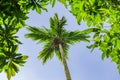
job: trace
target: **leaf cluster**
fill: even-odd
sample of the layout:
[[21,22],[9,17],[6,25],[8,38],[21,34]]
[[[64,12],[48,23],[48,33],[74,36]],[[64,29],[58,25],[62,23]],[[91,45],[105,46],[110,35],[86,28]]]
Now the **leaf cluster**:
[[[107,58],[111,58],[112,61],[116,63],[118,67],[118,71],[120,72],[120,65],[119,61],[120,63],[119,46],[119,40],[120,40],[119,36],[120,30],[119,26],[120,22],[120,1],[118,0],[62,0],[67,2],[65,4],[67,4],[68,2],[68,6],[70,6],[70,12],[75,16],[78,23],[79,24],[80,24],[82,20],[83,21],[89,26],[93,26],[98,28],[101,29],[96,32],[95,31],[93,39],[94,42],[91,46],[87,47],[93,50],[95,48],[99,48],[101,50],[102,54],[102,59]],[[109,29],[105,29],[105,26],[103,25],[105,22],[109,24],[110,24],[110,25]]]
[[21,44],[21,43],[17,38],[19,37],[15,35],[18,31],[21,28],[25,26],[26,26],[25,20],[28,19],[27,14],[32,10],[36,10],[37,13],[41,13],[43,11],[41,10],[46,10],[47,12],[46,5],[48,5],[49,0],[1,0],[0,3],[0,11],[1,9],[0,14],[0,46],[1,44],[0,51],[0,67],[1,65],[0,70],[1,72],[4,71],[7,73],[8,80],[10,80],[10,78],[16,74],[19,70],[18,65],[21,66],[26,62],[27,56],[22,55],[19,53],[17,53],[19,44]]
[[18,32],[19,28],[18,26],[13,26],[12,23],[14,23],[14,22],[6,20],[4,20],[3,24],[0,25],[0,46],[1,44],[0,49],[0,72],[5,71],[7,75],[8,80],[11,80],[9,79],[13,76],[15,76],[15,75],[19,70],[19,66],[23,66],[26,61],[27,57],[26,55],[23,55],[19,53],[17,53],[19,44],[23,44],[17,39],[18,37],[19,36],[14,35]]
[[110,31],[103,29],[105,30],[99,30],[98,33],[97,31],[93,37],[93,39],[94,43],[87,47],[93,50],[95,48],[99,48],[101,50],[102,54],[102,59],[106,58],[110,58],[111,60],[112,61],[116,63],[117,65],[117,67],[120,74],[120,53],[119,55],[120,49],[120,36],[119,38],[120,34],[120,32],[119,34],[117,30],[115,31],[112,30],[114,29],[110,29]]

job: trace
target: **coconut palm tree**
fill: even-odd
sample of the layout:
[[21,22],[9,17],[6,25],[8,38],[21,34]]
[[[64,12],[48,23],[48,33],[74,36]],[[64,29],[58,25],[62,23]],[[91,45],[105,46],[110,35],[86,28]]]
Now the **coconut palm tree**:
[[90,40],[86,39],[90,37],[86,34],[87,31],[87,33],[91,32],[91,29],[82,31],[78,31],[78,30],[72,32],[65,30],[64,26],[66,25],[66,21],[65,17],[63,17],[60,19],[59,19],[57,14],[54,14],[56,15],[52,18],[50,18],[50,29],[43,27],[45,28],[33,27],[29,26],[27,29],[31,32],[25,35],[28,38],[30,38],[36,41],[37,39],[38,43],[43,43],[45,44],[42,51],[41,50],[38,56],[38,58],[43,60],[43,64],[47,62],[48,60],[53,58],[54,54],[56,54],[56,55],[61,62],[62,62],[64,69],[66,77],[66,80],[71,80],[71,76],[68,68],[67,61],[66,61],[68,57],[68,50],[70,45],[75,43],[78,42],[83,41],[87,41],[87,42]]

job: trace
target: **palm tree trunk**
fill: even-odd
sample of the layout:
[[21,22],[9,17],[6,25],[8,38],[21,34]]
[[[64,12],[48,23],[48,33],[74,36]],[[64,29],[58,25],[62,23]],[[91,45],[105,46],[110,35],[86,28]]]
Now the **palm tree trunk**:
[[59,49],[61,54],[62,60],[63,65],[66,77],[66,80],[71,80],[71,76],[69,70],[66,59],[65,60],[63,48],[61,44],[59,44]]

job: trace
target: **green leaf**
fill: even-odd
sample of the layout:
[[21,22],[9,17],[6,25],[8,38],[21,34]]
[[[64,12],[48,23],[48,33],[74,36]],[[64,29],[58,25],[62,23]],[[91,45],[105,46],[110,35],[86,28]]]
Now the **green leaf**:
[[38,59],[42,59],[43,60],[43,64],[45,64],[46,63],[48,59],[52,59],[54,55],[54,51],[53,47],[52,47],[50,42],[48,43],[44,46],[42,52],[41,50],[38,56]]
[[86,29],[80,32],[83,34],[90,34],[90,33],[98,31],[100,29],[94,28],[90,28]]
[[60,2],[63,4],[64,4],[65,7],[67,7],[66,0],[57,0]]
[[36,11],[40,14],[41,14],[41,10],[39,6],[37,4],[36,7]]
[[120,40],[117,40],[117,47],[120,51]]
[[90,4],[93,5],[95,1],[96,0],[89,0]]
[[102,53],[102,59],[103,61],[106,56],[106,53]]
[[89,50],[90,48],[92,53],[93,51],[97,46],[98,48],[98,44],[94,43],[94,44],[89,45],[91,46],[86,46]]
[[16,42],[20,44],[22,44],[22,42],[16,39],[15,40]]
[[[0,69],[0,74],[3,70],[4,69]],[[0,65],[0,67],[1,67],[1,66]]]
[[52,7],[54,7],[56,2],[56,0],[50,0],[50,1],[52,5]]
[[11,68],[11,75],[14,76],[15,76],[16,73],[15,72],[13,68]]
[[17,72],[19,71],[18,65],[17,67],[16,63],[12,62],[12,67],[16,73]]
[[88,27],[92,26],[93,21],[91,20],[87,20],[87,26],[90,26]]
[[104,41],[107,42],[111,39],[110,38],[106,33],[104,36]]
[[13,46],[12,51],[13,54],[15,51],[15,54],[18,50],[18,45],[13,45],[12,48]]
[[12,76],[11,73],[11,69],[9,67],[7,71],[7,76],[8,80],[10,80],[11,76]]
[[81,14],[78,14],[76,18],[77,18],[77,23],[80,25],[81,22],[83,17],[82,16]]
[[119,72],[120,75],[120,63],[119,65],[118,63],[117,68]]
[[12,63],[8,64],[4,67],[4,68],[7,75],[8,80],[10,80],[12,76],[11,66],[9,65]]
[[112,61],[118,63],[119,59],[117,55],[112,57]]
[[61,54],[59,50],[55,50],[56,55],[59,60],[62,61],[62,59]]
[[24,56],[26,55],[22,56],[22,60],[26,60],[28,57],[29,56]]
[[48,12],[47,8],[43,7],[41,8],[46,11],[47,12]]
[[100,42],[101,40],[100,36],[98,36],[94,38],[95,43],[96,42]]

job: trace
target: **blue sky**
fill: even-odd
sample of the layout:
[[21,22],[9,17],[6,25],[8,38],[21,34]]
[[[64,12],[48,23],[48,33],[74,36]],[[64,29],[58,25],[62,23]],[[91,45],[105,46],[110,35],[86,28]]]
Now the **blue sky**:
[[[82,42],[71,46],[69,50],[69,54],[68,65],[69,66],[72,79],[73,80],[120,80],[120,76],[117,70],[116,65],[109,59],[105,59],[103,62],[101,59],[101,52],[97,49],[96,49],[91,53],[89,49],[86,48],[87,45],[90,45],[90,43],[86,43]],[[60,63],[56,57],[49,61],[44,65],[42,65],[41,61],[37,59],[38,52],[42,50],[43,44],[41,44],[37,45],[36,42],[35,42],[30,39],[26,39],[24,36],[28,31],[24,28],[25,29],[21,29],[17,35],[19,36],[19,39],[24,43],[20,46],[19,51],[19,52],[25,55],[28,55],[29,57],[24,67],[20,67],[20,72],[14,77],[10,80],[65,80],[65,77],[62,64]],[[28,16],[31,17],[26,21],[28,25],[35,26],[44,26],[49,27],[49,18],[54,16],[54,13],[58,13],[59,17],[65,16],[67,20],[67,26],[64,27],[68,30],[70,30],[85,29],[86,27],[86,25],[83,21],[80,26],[76,23],[76,19],[75,18],[68,10],[64,8],[64,6],[59,3],[58,2],[54,8],[53,8],[49,5],[48,7],[47,5],[48,11],[49,12],[42,11],[44,12],[40,15],[33,11],[32,10]],[[7,80],[6,75],[5,73],[0,73],[0,80]]]

